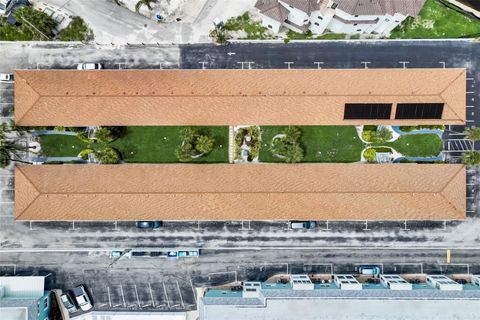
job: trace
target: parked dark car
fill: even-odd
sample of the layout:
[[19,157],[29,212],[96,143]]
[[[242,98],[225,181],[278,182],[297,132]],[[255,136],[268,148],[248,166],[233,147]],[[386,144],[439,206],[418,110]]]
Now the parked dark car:
[[137,228],[144,229],[155,229],[159,228],[163,225],[162,222],[163,221],[137,221],[135,224]]

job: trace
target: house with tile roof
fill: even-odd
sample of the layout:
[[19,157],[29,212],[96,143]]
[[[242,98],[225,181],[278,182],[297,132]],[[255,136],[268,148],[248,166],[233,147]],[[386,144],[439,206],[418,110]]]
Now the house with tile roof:
[[276,34],[285,28],[301,33],[310,31],[314,34],[321,34],[327,31],[335,33],[352,34],[372,34],[387,35],[409,16],[417,17],[426,0],[407,0],[403,1],[393,0],[258,0],[255,6],[259,11],[262,18],[262,24]]

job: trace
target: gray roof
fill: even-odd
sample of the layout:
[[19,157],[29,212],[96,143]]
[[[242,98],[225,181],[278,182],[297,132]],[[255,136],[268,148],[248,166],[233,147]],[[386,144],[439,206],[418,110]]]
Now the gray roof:
[[324,0],[281,0],[287,4],[292,6],[308,14],[312,12],[320,9],[320,6]]
[[260,10],[260,13],[275,20],[280,22],[284,22],[287,18],[289,13],[288,9],[287,9],[278,2],[278,0],[258,0],[255,5],[256,8]]
[[[426,0],[333,0],[338,4],[337,8],[351,15],[379,15],[400,13],[406,15],[417,16],[424,4]],[[286,8],[279,4],[279,0],[258,0],[255,7],[259,9],[261,13],[281,22],[285,21],[288,11]],[[286,4],[298,9],[309,14],[313,11],[318,10],[323,4],[327,4],[329,0],[281,0]]]
[[338,0],[334,1],[338,4],[337,8],[352,15],[379,15],[401,13],[405,15],[415,16],[418,15],[426,0]]

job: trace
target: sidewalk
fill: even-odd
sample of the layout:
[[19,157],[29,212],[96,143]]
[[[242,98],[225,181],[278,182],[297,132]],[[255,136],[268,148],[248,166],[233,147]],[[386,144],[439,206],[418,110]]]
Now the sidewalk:
[[149,44],[162,43],[171,43],[180,44],[187,43],[210,42],[208,34],[213,27],[213,20],[217,18],[225,20],[233,16],[237,16],[254,7],[255,0],[207,0],[202,9],[195,15],[186,8],[185,13],[188,17],[185,22],[157,23],[139,14],[132,12],[127,9],[117,5],[111,0],[41,0],[60,7],[64,7],[85,20],[93,31],[95,36],[95,42],[101,44],[121,44],[132,43],[136,44],[143,43]]

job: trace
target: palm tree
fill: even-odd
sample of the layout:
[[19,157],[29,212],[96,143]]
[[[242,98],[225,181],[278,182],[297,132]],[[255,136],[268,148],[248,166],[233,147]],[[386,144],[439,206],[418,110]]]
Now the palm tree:
[[479,141],[480,139],[480,127],[470,127],[466,129],[464,133],[466,137],[467,138],[474,141]]
[[136,3],[135,8],[136,12],[139,12],[140,9],[144,4],[151,12],[152,8],[151,3],[158,3],[159,0],[140,0]]
[[480,163],[480,152],[475,151],[471,150],[473,151],[468,151],[464,153],[463,153],[462,157],[463,163],[469,166],[478,166]]
[[20,146],[17,142],[7,138],[3,129],[0,133],[0,167],[3,168],[7,167],[12,161],[24,163],[30,163],[30,162],[17,159],[19,158],[18,151],[24,151],[26,147]]

